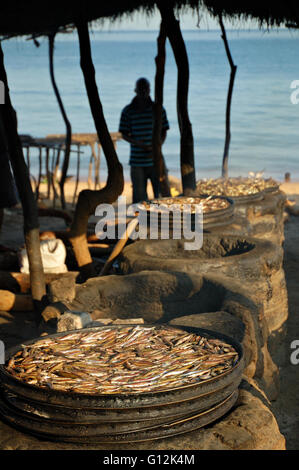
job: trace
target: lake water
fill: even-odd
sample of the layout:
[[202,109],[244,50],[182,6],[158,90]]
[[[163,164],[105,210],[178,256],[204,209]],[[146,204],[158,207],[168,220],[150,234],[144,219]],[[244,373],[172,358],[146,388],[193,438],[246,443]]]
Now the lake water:
[[[265,171],[265,175],[282,180],[285,172],[290,171],[293,180],[299,180],[299,104],[292,104],[290,97],[293,91],[290,87],[292,82],[299,79],[299,33],[284,30],[267,32],[253,30],[247,31],[226,31],[234,62],[237,66],[231,113],[231,141],[229,163],[230,176],[247,175],[249,171]],[[196,31],[183,31],[189,57],[190,73],[189,114],[193,129],[197,178],[220,176],[225,132],[225,108],[230,69],[219,31]],[[97,32],[91,33],[92,50],[97,82],[109,130],[117,132],[121,109],[133,99],[135,80],[142,76],[149,78],[153,89],[155,72],[156,39],[157,33],[153,31],[143,32]],[[48,39],[41,39],[38,49],[32,42],[20,38],[2,42],[13,104],[18,114],[19,132],[37,137],[66,132],[51,85],[48,66]],[[80,67],[77,34],[57,36],[55,51],[55,76],[74,132],[95,132]],[[176,67],[171,49],[167,44],[164,102],[170,125],[170,129],[163,149],[169,172],[179,176],[179,132],[176,113]],[[130,145],[121,140],[116,147],[127,178],[129,174],[128,158]],[[90,150],[86,148],[81,162],[82,176],[87,175]],[[101,180],[105,180],[106,170],[105,159],[101,159]],[[76,158],[73,153],[71,160],[70,175],[74,173]]]

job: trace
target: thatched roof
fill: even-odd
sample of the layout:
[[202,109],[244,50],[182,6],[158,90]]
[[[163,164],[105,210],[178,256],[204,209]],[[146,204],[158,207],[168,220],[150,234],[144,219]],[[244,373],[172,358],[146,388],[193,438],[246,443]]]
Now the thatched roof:
[[8,2],[1,2],[0,11],[0,35],[7,35],[13,34],[18,35],[40,34],[55,30],[60,27],[71,26],[79,19],[90,21],[94,21],[103,18],[109,18],[114,19],[124,14],[130,14],[141,8],[144,10],[149,11],[154,8],[154,1],[147,1],[143,2],[131,0],[111,0],[107,1],[99,0],[96,2],[88,0],[77,2],[73,2],[61,0],[31,0],[24,2],[17,0],[11,0]]
[[[141,11],[151,14],[156,10],[156,2],[152,0],[139,1],[135,0],[125,0],[93,1],[87,0],[79,2],[71,2],[63,0],[30,0],[23,2],[12,0],[8,2],[1,2],[0,11],[0,36],[21,35],[40,35],[68,26],[73,26],[77,19],[83,19],[90,22],[109,17],[112,21],[124,15],[130,15],[136,11]],[[202,13],[209,11],[214,17],[221,13],[226,17],[239,20],[256,18],[262,24],[277,26],[287,23],[299,23],[299,9],[296,0],[287,0],[276,3],[271,0],[232,0],[228,1],[210,0],[173,0],[174,6],[178,9],[190,9],[195,10],[199,8]]]
[[299,25],[299,5],[297,0],[286,0],[277,2],[273,2],[273,0],[252,0],[248,1],[232,0],[227,1],[203,0],[202,2],[206,8],[213,16],[217,16],[219,13],[228,18],[242,20],[253,19],[257,19],[261,25],[274,26],[283,26],[290,23]]

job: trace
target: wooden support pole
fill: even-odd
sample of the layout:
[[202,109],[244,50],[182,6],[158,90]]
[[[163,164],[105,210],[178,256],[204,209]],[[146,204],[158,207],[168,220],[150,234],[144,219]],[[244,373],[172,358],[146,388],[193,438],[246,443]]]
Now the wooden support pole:
[[53,197],[53,206],[55,209],[56,203],[56,199],[59,197],[57,183],[57,175],[59,167],[60,159],[61,147],[60,145],[57,149],[56,156],[54,155],[53,164],[54,166],[52,174],[52,185],[54,194]]
[[157,39],[157,55],[155,59],[156,66],[155,87],[154,115],[153,138],[153,158],[156,171],[159,181],[159,186],[161,194],[164,197],[171,196],[170,189],[165,162],[162,152],[162,143],[161,139],[162,129],[162,120],[163,98],[164,75],[165,71],[165,62],[166,54],[165,50],[166,36],[166,32],[161,22],[159,35]]
[[50,199],[51,191],[51,179],[49,167],[49,147],[46,147],[46,168],[47,186],[47,199]]
[[[100,181],[99,170],[100,172],[100,160],[101,148],[100,144],[97,144],[97,153],[95,153],[95,188],[93,189],[99,189]],[[114,142],[114,147],[116,150],[116,146]]]
[[228,167],[229,149],[231,137],[230,127],[230,123],[231,105],[233,88],[234,82],[237,66],[233,62],[228,43],[225,29],[221,15],[219,15],[219,21],[222,33],[222,37],[230,66],[231,69],[229,85],[227,98],[226,111],[226,128],[224,149],[222,165],[222,177],[228,178]]
[[77,193],[78,189],[79,182],[80,166],[80,144],[77,144],[77,158],[76,175],[76,179],[74,192],[73,197],[72,205],[74,206],[76,202]]
[[92,169],[94,160],[93,147],[94,144],[92,143],[90,144],[91,152],[89,163],[88,176],[87,182],[88,184],[88,189],[91,189],[92,185]]
[[0,120],[2,124],[0,127],[0,131],[7,144],[7,147],[17,187],[23,210],[24,220],[24,235],[29,263],[31,290],[36,313],[40,313],[46,301],[46,291],[43,267],[40,249],[39,228],[37,206],[32,189],[29,176],[28,169],[25,162],[22,148],[22,144],[17,131],[17,119],[15,111],[11,104],[2,48],[0,42],[0,80],[4,83],[5,89],[5,104],[0,106]]
[[37,183],[35,191],[35,196],[37,202],[39,198],[39,193],[41,181],[42,173],[42,146],[39,146],[38,151],[39,169]]
[[80,271],[85,278],[90,277],[96,274],[93,267],[92,260],[88,247],[86,236],[89,216],[93,214],[98,204],[103,203],[111,203],[115,201],[122,192],[124,187],[123,168],[119,161],[107,126],[102,107],[95,78],[95,71],[92,60],[90,40],[87,22],[81,19],[77,19],[76,26],[78,32],[80,52],[80,63],[83,74],[91,111],[94,121],[100,145],[101,144],[107,162],[108,176],[106,184],[104,188],[98,191],[84,190],[80,192],[70,233],[70,239]]
[[173,6],[173,2],[165,2],[161,0],[156,3],[160,11],[163,25],[172,48],[177,66],[178,73],[177,82],[177,110],[180,133],[180,158],[182,185],[184,195],[192,194],[196,187],[196,176],[194,162],[194,142],[191,122],[190,121],[188,111],[189,72],[189,65],[187,52],[180,28],[179,21],[175,18]]
[[55,33],[53,33],[48,36],[49,44],[49,64],[51,80],[55,95],[66,127],[66,136],[64,154],[64,158],[62,168],[62,172],[61,177],[59,182],[61,203],[63,209],[67,208],[66,207],[65,197],[64,190],[64,185],[67,177],[67,173],[69,164],[71,144],[72,135],[72,131],[70,122],[67,116],[56,82],[54,74],[54,47]]

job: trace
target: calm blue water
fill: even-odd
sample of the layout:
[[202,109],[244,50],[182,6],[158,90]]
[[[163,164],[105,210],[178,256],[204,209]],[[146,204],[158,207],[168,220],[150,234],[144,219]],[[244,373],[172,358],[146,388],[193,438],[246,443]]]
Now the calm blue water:
[[[292,104],[290,100],[291,91],[290,85],[293,80],[299,80],[299,33],[276,30],[270,33],[251,31],[227,31],[234,63],[238,66],[234,89],[231,114],[231,139],[229,171],[231,176],[246,175],[250,171],[265,170],[265,175],[281,179],[286,171],[290,171],[293,179],[299,179],[299,105]],[[197,177],[220,177],[225,129],[225,109],[230,70],[222,40],[218,31],[198,31],[183,31],[189,56],[190,74],[189,112],[193,128]],[[156,45],[156,32],[98,32],[92,33],[92,50],[98,86],[109,130],[117,132],[120,113],[123,107],[131,101],[136,79],[144,75],[154,85]],[[48,68],[48,42],[42,38],[40,47],[36,48],[32,42],[20,38],[3,42],[6,66],[13,104],[18,114],[19,132],[41,137],[53,133],[64,133],[65,129],[51,85]],[[74,132],[96,132],[90,112],[79,62],[79,48],[76,34],[67,37],[61,35],[56,39],[55,58],[55,70],[57,82]],[[176,115],[176,67],[171,50],[167,45],[167,59],[165,80],[164,101],[170,124],[168,136],[163,148],[169,172],[179,176],[179,133]],[[128,163],[129,145],[123,141],[118,143],[118,155],[128,177]],[[90,152],[87,148],[81,162],[82,176],[86,176]],[[105,180],[106,166],[102,157],[101,170],[101,180]],[[74,173],[76,159],[73,155],[69,173]]]

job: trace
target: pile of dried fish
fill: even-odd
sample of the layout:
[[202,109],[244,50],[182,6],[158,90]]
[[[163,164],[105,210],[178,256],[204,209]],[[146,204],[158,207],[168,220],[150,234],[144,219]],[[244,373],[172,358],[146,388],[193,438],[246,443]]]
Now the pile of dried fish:
[[224,178],[208,179],[202,179],[197,182],[197,190],[200,194],[233,197],[246,196],[258,193],[262,191],[277,187],[278,183],[271,178],[266,179],[254,176],[252,177],[233,177],[225,179]]
[[210,212],[228,208],[230,206],[230,202],[225,199],[220,198],[206,197],[208,198],[200,197],[185,197],[181,197],[155,199],[148,202],[146,200],[140,204],[147,209],[145,210],[161,211],[171,209],[171,206],[175,204],[180,211],[185,211],[190,208],[191,209],[191,213],[195,213],[198,209],[200,204],[202,204],[202,208],[203,214]]
[[12,356],[6,366],[6,370],[17,379],[32,385],[70,392],[94,394],[137,393],[168,390],[212,378],[229,370],[238,362],[238,354],[232,346],[218,339],[209,339],[174,327],[156,326],[106,327],[95,330],[73,332],[66,335],[42,339],[30,345],[23,345],[23,349]]

